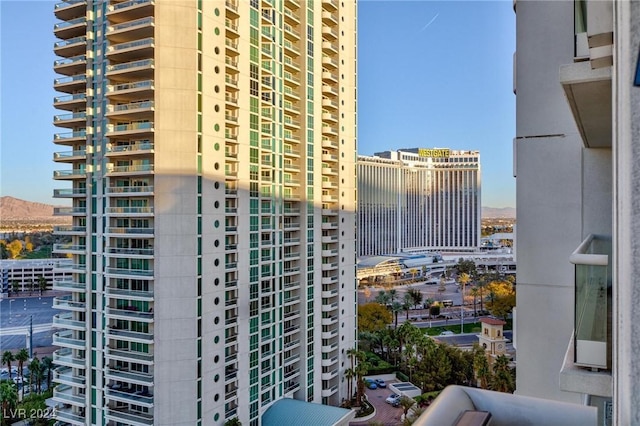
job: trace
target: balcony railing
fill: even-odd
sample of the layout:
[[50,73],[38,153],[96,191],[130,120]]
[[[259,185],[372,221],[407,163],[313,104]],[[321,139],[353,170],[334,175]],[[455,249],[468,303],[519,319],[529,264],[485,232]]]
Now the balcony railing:
[[612,288],[611,269],[608,264],[611,256],[611,239],[608,237],[589,235],[571,255],[570,260],[575,266],[575,341],[574,364],[581,366],[606,369],[611,368],[611,322]]

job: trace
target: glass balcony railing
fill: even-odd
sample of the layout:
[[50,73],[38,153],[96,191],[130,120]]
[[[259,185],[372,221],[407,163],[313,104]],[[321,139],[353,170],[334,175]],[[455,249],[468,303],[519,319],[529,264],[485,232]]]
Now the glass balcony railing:
[[66,40],[62,40],[55,43],[54,44],[54,48],[60,48],[68,46],[79,43],[85,43],[86,41],[86,36],[78,36],[80,37],[76,37]]
[[63,140],[67,139],[84,138],[86,137],[86,132],[87,131],[84,130],[80,131],[71,132],[63,133],[58,133],[54,135],[54,140]]
[[130,7],[146,4],[153,4],[153,0],[132,0],[124,2],[113,4],[109,6],[109,11],[116,11],[124,9]]
[[[86,101],[86,93],[79,93],[77,94],[67,95],[56,97],[54,99],[54,103],[58,103],[74,101]],[[67,77],[55,80],[56,83],[61,84],[70,82],[75,81],[82,81],[80,80],[87,81],[85,76],[78,77],[80,76],[74,76],[72,77]]]
[[143,80],[145,81],[140,81],[115,85],[111,85],[107,86],[107,92],[109,93],[127,90],[138,89],[151,89],[153,86],[153,80]]
[[575,316],[574,363],[580,366],[604,369],[611,369],[611,318],[612,296],[612,277],[610,265],[611,252],[611,237],[589,235],[571,255],[570,260],[575,266]]
[[154,39],[152,37],[119,44],[108,46],[106,53],[117,52],[134,48],[147,47],[151,47],[154,43]]
[[108,32],[113,32],[122,30],[134,27],[137,27],[152,24],[154,23],[154,17],[147,17],[145,18],[125,22],[120,24],[113,25],[108,27]]
[[78,18],[67,21],[56,23],[54,26],[54,30],[59,30],[65,28],[71,27],[77,25],[82,24],[86,25],[86,17],[81,17],[79,18]]
[[54,62],[54,67],[69,65],[77,63],[86,62],[86,55],[78,55],[78,56],[56,60]]
[[108,132],[122,132],[140,130],[152,130],[154,126],[154,122],[133,122],[135,123],[115,125],[110,124],[106,127]]
[[154,59],[146,59],[142,60],[124,63],[112,65],[107,65],[107,72],[112,72],[128,70],[138,68],[143,68],[150,67],[154,65]]
[[54,116],[54,123],[61,122],[59,121],[79,120],[86,119],[86,112],[79,112],[77,113],[63,114]]
[[86,156],[86,151],[87,150],[84,149],[80,150],[69,151],[59,152],[54,152],[54,160],[59,160],[76,157],[82,157]]
[[[80,82],[86,82],[86,75],[84,74],[77,74],[79,75],[69,76],[54,79],[54,85],[67,84],[67,83]],[[80,94],[78,95],[83,97],[81,98],[86,98],[86,94]]]
[[65,188],[63,189],[54,189],[54,197],[66,197],[81,196],[86,195],[86,188]]
[[134,102],[125,104],[121,104],[115,105],[111,104],[107,105],[107,112],[126,112],[138,110],[143,109],[148,109],[154,106],[154,101],[143,101],[141,102]]

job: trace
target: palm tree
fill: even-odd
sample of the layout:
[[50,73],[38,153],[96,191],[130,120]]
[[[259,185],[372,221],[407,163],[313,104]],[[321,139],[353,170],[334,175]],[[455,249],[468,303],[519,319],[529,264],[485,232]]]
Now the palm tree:
[[22,383],[24,380],[23,371],[24,363],[29,360],[29,355],[26,349],[22,348],[15,356],[15,358],[18,363],[18,373],[20,378]]
[[50,357],[43,357],[41,364],[44,374],[46,371],[46,376],[47,390],[51,389],[51,387],[52,371],[54,366],[53,363],[53,359]]
[[410,288],[407,292],[407,294],[411,297],[414,307],[416,307],[422,303],[423,297],[422,293],[417,289],[413,288]]
[[233,418],[225,422],[224,426],[241,426],[241,424],[240,420],[236,417]]
[[17,294],[19,293],[20,289],[20,284],[18,280],[13,280],[12,283],[12,291]]
[[18,400],[18,395],[16,387],[14,383],[10,381],[4,381],[0,383],[0,398],[2,409],[2,423],[4,426],[7,417],[9,417],[7,414],[11,413],[11,410],[15,408],[17,404]]
[[12,379],[12,371],[11,362],[17,360],[11,351],[5,351],[2,355],[2,365],[7,365],[9,373],[9,379]]
[[479,288],[476,286],[474,286],[470,289],[469,293],[470,291],[471,296],[473,296],[474,312],[474,317],[477,317],[477,297],[479,296],[480,292]]
[[403,310],[403,306],[401,303],[394,301],[391,305],[391,310],[394,316],[395,320],[394,324],[396,329],[398,326],[398,314]]
[[513,376],[509,367],[509,359],[504,354],[497,357],[493,366],[493,376],[491,380],[491,388],[496,391],[512,393],[515,388],[513,378]]
[[404,395],[400,397],[399,403],[400,405],[403,409],[404,413],[404,417],[407,418],[408,412],[411,407],[416,403],[413,399]]
[[344,374],[347,381],[347,392],[348,398],[349,408],[352,400],[352,395],[353,379],[355,376],[355,372],[353,369],[349,368],[345,370]]
[[39,276],[38,280],[38,284],[40,292],[40,297],[45,292],[47,288],[47,283],[48,285],[46,278],[43,276]]
[[356,375],[355,368],[355,362],[359,352],[356,348],[348,349],[346,353],[350,360],[350,369],[348,369],[350,378],[348,376],[347,379],[349,380],[348,387],[348,391],[349,401],[353,400],[353,379]]
[[384,290],[380,290],[377,294],[375,298],[375,301],[380,304],[384,306],[386,306],[390,301],[390,295]]
[[473,365],[476,377],[480,382],[480,387],[485,390],[488,386],[491,377],[491,371],[485,352],[484,348],[481,347],[476,343],[473,350],[474,354]]
[[413,299],[411,295],[407,293],[406,293],[403,299],[402,305],[402,309],[406,312],[406,321],[410,320],[409,319],[409,312],[413,305]]
[[358,362],[354,369],[357,379],[357,391],[356,404],[360,407],[362,404],[362,398],[364,394],[364,377],[368,372],[371,366],[366,360],[366,354],[358,350],[355,356]]
[[30,377],[30,386],[33,387],[34,383],[36,386],[35,390],[38,394],[41,393],[41,389],[42,381],[44,377],[44,369],[41,363],[36,356],[29,365]]

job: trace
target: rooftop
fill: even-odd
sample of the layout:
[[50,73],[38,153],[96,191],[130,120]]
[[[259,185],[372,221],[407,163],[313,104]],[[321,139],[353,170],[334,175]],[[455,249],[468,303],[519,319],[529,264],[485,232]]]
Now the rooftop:
[[342,408],[302,401],[289,398],[285,398],[277,401],[262,415],[262,426],[298,425],[311,426],[322,426],[347,425],[349,421],[355,415],[354,411]]

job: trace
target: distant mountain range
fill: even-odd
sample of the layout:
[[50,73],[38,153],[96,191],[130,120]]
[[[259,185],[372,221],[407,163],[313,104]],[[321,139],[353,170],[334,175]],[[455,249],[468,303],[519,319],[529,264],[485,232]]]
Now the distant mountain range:
[[48,219],[53,217],[53,212],[54,206],[47,204],[27,201],[9,196],[0,197],[0,220],[41,219]]
[[482,207],[482,218],[516,218],[516,209],[512,207],[504,207],[500,208],[488,207]]
[[[42,220],[59,222],[62,218],[53,216],[53,212],[54,206],[47,204],[27,201],[8,196],[0,197],[0,221],[15,220]],[[500,208],[488,207],[482,207],[482,218],[515,218],[515,208],[507,207]],[[64,220],[68,220],[66,217]]]

